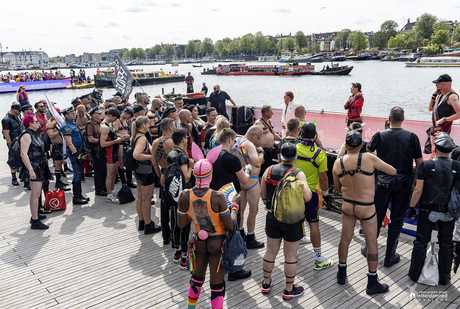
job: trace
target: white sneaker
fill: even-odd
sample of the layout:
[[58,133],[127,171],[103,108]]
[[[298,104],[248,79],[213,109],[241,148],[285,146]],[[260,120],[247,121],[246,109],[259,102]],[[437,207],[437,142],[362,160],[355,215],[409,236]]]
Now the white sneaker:
[[306,244],[311,243],[311,241],[310,237],[304,236],[303,237],[300,241],[301,244]]
[[300,247],[297,251],[296,256],[296,258],[299,257],[300,253]]
[[108,197],[107,195],[106,202],[111,203],[118,204],[119,202],[118,198],[117,197],[113,195],[109,195]]

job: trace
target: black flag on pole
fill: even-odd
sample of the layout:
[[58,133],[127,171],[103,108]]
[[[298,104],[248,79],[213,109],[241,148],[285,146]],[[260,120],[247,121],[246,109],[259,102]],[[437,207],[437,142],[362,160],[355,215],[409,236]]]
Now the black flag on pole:
[[122,94],[122,100],[126,99],[131,93],[133,89],[133,84],[134,78],[131,73],[126,67],[121,60],[117,54],[115,61],[114,72],[114,78],[112,79],[112,83],[115,89]]

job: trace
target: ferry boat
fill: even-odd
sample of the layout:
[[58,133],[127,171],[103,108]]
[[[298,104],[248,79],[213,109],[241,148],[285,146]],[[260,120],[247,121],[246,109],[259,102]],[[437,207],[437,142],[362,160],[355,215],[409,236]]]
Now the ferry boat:
[[422,57],[413,62],[406,62],[406,67],[460,67],[460,57]]
[[314,75],[348,75],[354,67],[355,66],[351,66],[349,67],[348,65],[342,66],[338,66],[338,64],[336,65],[332,65],[331,67],[327,67],[318,72],[312,72],[309,74]]
[[315,68],[314,65],[308,65],[310,64],[306,65],[290,65],[282,66],[278,68],[278,73],[281,75],[307,75],[314,71]]
[[17,92],[17,91],[21,85],[25,86],[27,92],[31,91],[50,90],[65,89],[69,86],[71,86],[71,81],[69,77],[65,79],[41,81],[23,82],[3,83],[0,82],[0,93]]
[[[145,72],[141,69],[134,70],[129,70],[135,79],[133,82],[133,86],[140,85],[148,85],[160,83],[179,82],[185,81],[185,75],[173,74],[167,74],[163,71],[153,71]],[[114,77],[114,70],[106,71],[101,71],[101,75],[94,75],[95,87],[113,87],[112,80]]]

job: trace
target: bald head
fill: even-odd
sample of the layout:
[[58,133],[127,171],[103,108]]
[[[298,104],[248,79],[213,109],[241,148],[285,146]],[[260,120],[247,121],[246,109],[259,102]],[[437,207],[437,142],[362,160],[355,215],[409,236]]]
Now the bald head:
[[179,118],[182,123],[186,123],[187,124],[191,122],[190,119],[192,116],[190,111],[186,109],[182,109],[179,113]]
[[248,129],[247,134],[254,134],[261,135],[263,134],[263,130],[261,126],[257,125],[254,125],[252,126]]

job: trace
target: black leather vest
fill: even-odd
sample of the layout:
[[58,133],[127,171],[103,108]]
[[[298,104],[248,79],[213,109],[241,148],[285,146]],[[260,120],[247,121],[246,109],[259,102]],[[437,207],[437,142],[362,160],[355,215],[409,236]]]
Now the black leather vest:
[[222,165],[221,160],[224,155],[232,155],[226,150],[221,150],[219,155],[217,159],[213,164],[213,169],[212,180],[210,184],[210,188],[214,190],[219,190],[223,186],[229,183],[233,182],[236,191],[239,193],[241,190],[238,178],[237,178],[236,174],[231,174],[226,172]]
[[41,141],[37,136],[36,132],[28,128],[25,131],[25,133],[29,133],[31,137],[31,143],[28,150],[28,156],[31,162],[40,162],[46,159],[46,155],[42,146],[42,142]]
[[430,210],[435,210],[439,211],[439,206],[444,206],[448,204],[454,177],[458,177],[458,163],[449,158],[439,157],[425,162],[431,171],[428,172],[433,173],[431,177],[424,181],[423,192],[420,201],[421,207]]

